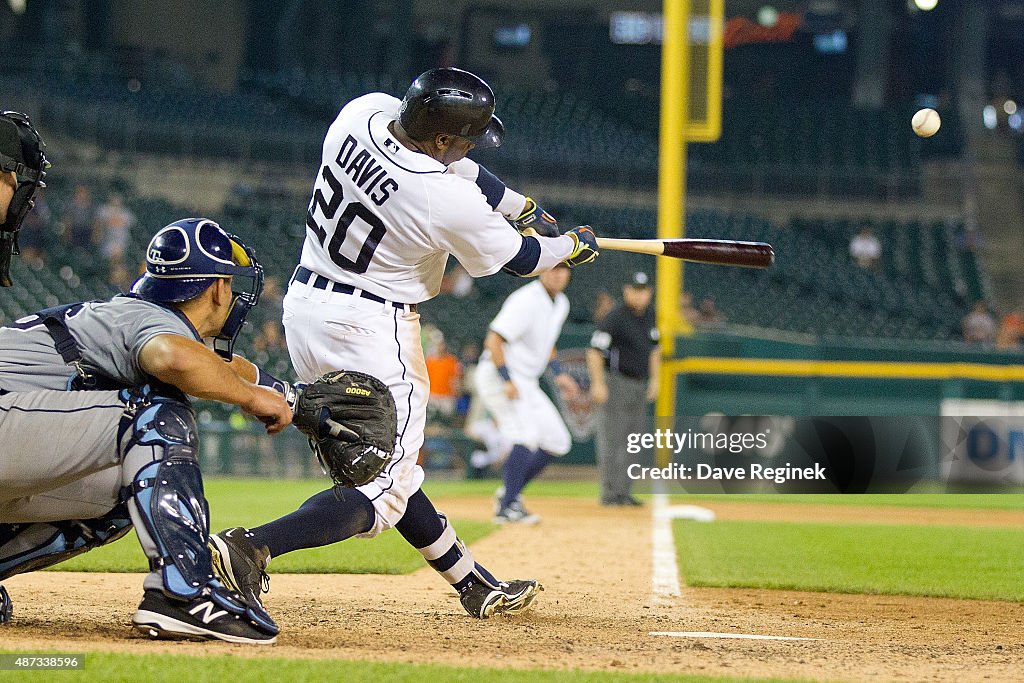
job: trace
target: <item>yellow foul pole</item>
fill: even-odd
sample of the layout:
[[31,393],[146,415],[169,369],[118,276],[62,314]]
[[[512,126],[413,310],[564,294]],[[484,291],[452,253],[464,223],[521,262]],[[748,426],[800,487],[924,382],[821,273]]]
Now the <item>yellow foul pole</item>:
[[[689,90],[689,45],[688,24],[691,0],[664,0],[661,76],[658,209],[658,238],[684,237],[686,157],[687,94]],[[677,259],[658,259],[656,312],[663,358],[674,358],[675,339],[685,326],[679,310],[679,301],[682,290],[682,262]],[[671,417],[675,411],[675,395],[674,378],[663,362],[659,395],[656,404],[656,416]]]

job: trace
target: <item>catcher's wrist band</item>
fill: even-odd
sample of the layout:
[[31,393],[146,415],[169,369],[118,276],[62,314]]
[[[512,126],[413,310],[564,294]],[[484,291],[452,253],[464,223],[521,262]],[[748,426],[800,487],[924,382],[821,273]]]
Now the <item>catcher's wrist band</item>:
[[497,371],[504,381],[511,381],[510,373],[505,365],[497,366]]
[[549,364],[549,367],[552,373],[556,376],[563,373],[562,367],[558,359],[552,359]]
[[258,366],[254,366],[256,367],[257,376],[255,384],[273,389],[284,395],[286,394],[287,383],[275,377]]

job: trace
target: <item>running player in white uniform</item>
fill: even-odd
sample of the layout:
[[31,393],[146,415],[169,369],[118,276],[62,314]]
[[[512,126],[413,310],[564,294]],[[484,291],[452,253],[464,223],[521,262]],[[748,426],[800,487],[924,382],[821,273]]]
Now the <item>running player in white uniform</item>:
[[526,511],[520,499],[520,493],[552,460],[567,453],[571,446],[571,436],[557,409],[540,387],[539,380],[550,363],[558,389],[570,401],[580,389],[568,374],[562,373],[555,356],[555,345],[569,311],[569,302],[564,293],[571,274],[567,267],[556,267],[510,295],[490,325],[484,344],[485,349],[474,376],[477,392],[488,411],[494,417],[503,436],[513,445],[504,465],[502,486],[496,494],[495,522],[536,523],[540,517]]
[[521,235],[505,218],[515,219],[520,227],[551,220],[534,202],[504,186],[495,176],[464,157],[475,147],[498,146],[505,130],[494,114],[494,94],[484,81],[459,69],[434,69],[416,78],[403,100],[376,92],[348,102],[328,131],[306,220],[307,232],[300,262],[285,297],[283,319],[290,355],[299,379],[307,382],[330,370],[349,369],[371,373],[391,388],[398,408],[398,439],[392,460],[377,480],[356,489],[327,490],[310,498],[295,513],[250,530],[235,528],[216,534],[229,556],[228,580],[258,601],[263,571],[270,557],[301,548],[326,545],[355,535],[372,536],[394,526],[459,593],[463,607],[476,618],[523,609],[533,601],[539,586],[536,581],[500,582],[478,563],[420,488],[425,473],[415,462],[423,442],[429,384],[421,343],[418,304],[438,295],[448,255],[453,255],[474,278],[505,271],[522,276],[536,275],[564,262],[574,266],[596,258],[596,237],[586,225],[555,237]]

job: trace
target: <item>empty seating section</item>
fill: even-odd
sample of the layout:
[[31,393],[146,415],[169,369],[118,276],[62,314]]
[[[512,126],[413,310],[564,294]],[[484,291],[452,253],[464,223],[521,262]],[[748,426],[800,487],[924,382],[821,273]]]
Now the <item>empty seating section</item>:
[[[876,198],[892,198],[914,196],[920,193],[919,174],[924,144],[912,133],[909,123],[914,108],[907,106],[892,106],[879,110],[855,109],[845,101],[809,100],[742,101],[735,98],[725,103],[722,136],[718,143],[689,145],[689,179],[692,190],[705,192],[753,190],[766,193],[802,196],[819,194]],[[932,153],[959,153],[959,129],[955,115],[943,112],[945,145],[927,145]]]
[[[986,283],[975,253],[962,247],[961,223],[794,219],[785,225],[775,225],[758,216],[699,209],[687,215],[687,236],[764,241],[774,244],[778,260],[773,268],[764,271],[690,264],[685,266],[685,285],[696,303],[712,296],[730,323],[829,336],[947,339],[959,338],[960,320],[974,301],[986,298]],[[54,234],[48,235],[45,267],[28,268],[22,259],[14,259],[15,287],[0,291],[0,321],[9,321],[37,309],[66,301],[107,297],[115,292],[95,246],[66,244]],[[246,196],[213,217],[256,249],[269,277],[285,287],[298,256],[305,233],[302,199],[262,201]],[[524,283],[521,279],[501,274],[475,281],[473,291],[461,299],[446,293],[422,307],[423,320],[442,328],[454,349],[467,342],[480,342],[487,324],[509,292]],[[631,270],[655,270],[654,258],[606,251],[598,267],[577,269],[568,292],[574,306],[570,321],[590,322],[596,294],[603,289],[615,297]],[[656,220],[654,209],[611,208],[572,204],[548,206],[564,225],[588,222],[605,236],[653,237]],[[161,200],[128,196],[128,203],[139,219],[127,253],[141,256],[154,229],[195,211]],[[877,270],[863,270],[853,263],[847,250],[851,236],[869,223],[882,243],[883,255]],[[271,297],[255,313],[243,336],[242,348],[248,348],[263,321],[280,319],[279,299]],[[46,196],[55,220],[60,217],[71,195],[71,186],[55,175]],[[287,355],[280,352],[267,360],[274,368],[287,369]]]
[[[727,217],[723,226],[721,214],[690,215],[688,236],[724,237],[772,242],[778,255],[775,266],[765,272],[691,264],[686,267],[686,286],[698,302],[704,295],[713,297],[730,322],[828,336],[951,339],[959,337],[961,319],[973,302],[985,296],[986,290],[975,253],[960,249],[955,233],[962,227],[943,222],[928,224],[837,220],[792,220],[788,226],[774,226],[761,219]],[[870,270],[857,267],[848,254],[849,239],[864,225],[871,225],[882,243],[883,254],[879,268]]]
[[[24,93],[33,93],[41,125],[94,142],[105,149],[298,163],[317,163],[323,132],[344,102],[367,91],[382,91],[401,96],[408,84],[405,78],[384,74],[307,74],[300,72],[246,72],[233,93],[210,90],[190,81],[183,69],[164,63],[131,68],[93,56],[76,58],[16,57],[0,77],[0,92],[8,106],[17,106]],[[881,110],[858,110],[841,101],[799,100],[762,102],[732,98],[726,102],[722,138],[716,144],[690,144],[689,180],[693,191],[748,190],[800,195],[819,194],[894,197],[916,195],[922,145],[909,128],[910,107],[894,107]],[[600,101],[582,93],[519,88],[505,83],[497,92],[497,108],[509,131],[503,148],[481,154],[481,159],[498,172],[521,183],[535,179],[641,188],[656,184],[658,147],[655,118],[649,126],[637,126],[603,109]],[[959,135],[954,112],[944,112],[943,141],[926,146],[933,152],[957,153]]]

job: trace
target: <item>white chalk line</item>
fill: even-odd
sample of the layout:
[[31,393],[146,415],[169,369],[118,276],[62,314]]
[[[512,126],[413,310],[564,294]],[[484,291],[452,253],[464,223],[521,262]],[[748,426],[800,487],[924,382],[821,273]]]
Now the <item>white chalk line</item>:
[[[709,522],[715,519],[714,512],[706,508],[690,505],[669,506],[668,495],[664,493],[655,493],[652,497],[652,590],[651,603],[657,605],[668,605],[681,594],[675,545],[671,522],[674,519],[690,519],[698,521]],[[725,639],[775,641],[816,641],[821,639],[815,638],[753,634],[675,631],[651,631],[648,635],[663,637]]]
[[696,506],[669,506],[668,495],[664,493],[655,493],[652,497],[652,590],[650,602],[655,605],[668,605],[681,595],[676,551],[671,523],[671,519],[692,519],[700,521],[711,521],[715,518],[713,511]]
[[653,631],[648,635],[655,636],[694,638],[732,639],[755,640],[784,641],[817,641],[822,639],[815,638],[782,636],[751,634],[729,633],[701,632],[683,632],[661,631]]

